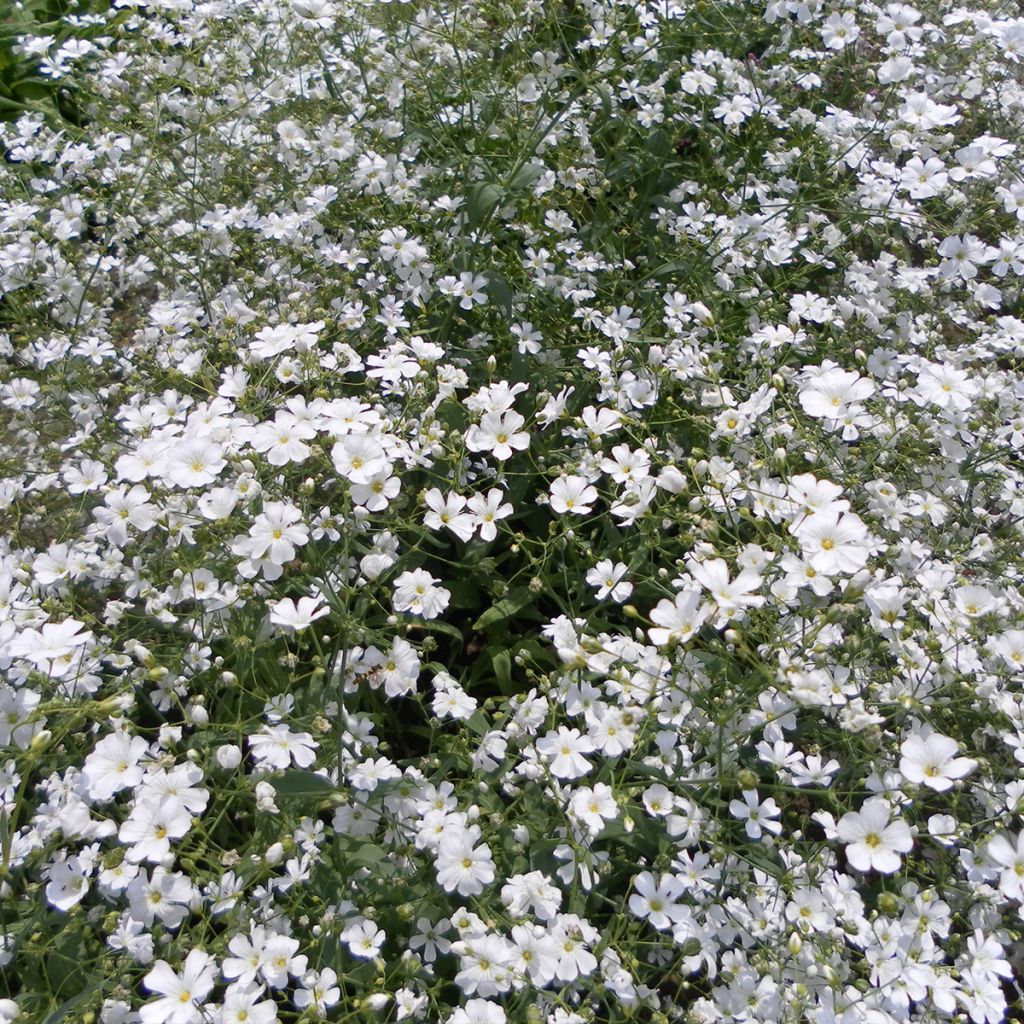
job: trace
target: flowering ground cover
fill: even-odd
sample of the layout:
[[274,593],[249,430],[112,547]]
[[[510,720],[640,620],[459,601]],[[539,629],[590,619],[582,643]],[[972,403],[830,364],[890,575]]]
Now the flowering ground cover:
[[1024,15],[1010,0],[645,0],[121,0],[75,9],[8,46],[31,73],[0,133],[0,1021],[171,1024],[406,1020],[446,1024],[998,1022],[1022,1014],[1024,841]]

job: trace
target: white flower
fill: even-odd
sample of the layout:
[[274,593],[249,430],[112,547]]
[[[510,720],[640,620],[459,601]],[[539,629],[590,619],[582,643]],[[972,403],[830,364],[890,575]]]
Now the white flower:
[[143,769],[139,762],[146,755],[149,745],[144,739],[120,731],[107,735],[100,741],[86,759],[82,772],[82,779],[91,800],[98,802],[103,802],[112,798],[114,794],[125,788],[136,786],[143,778]]
[[285,724],[263,726],[262,730],[248,737],[254,758],[265,768],[287,769],[293,763],[300,768],[306,768],[313,764],[318,744],[308,732],[292,732]]
[[870,549],[867,530],[862,521],[853,512],[840,516],[830,513],[819,512],[803,520],[794,530],[803,550],[803,554],[814,570],[827,576],[838,574],[854,574],[867,564]]
[[474,998],[467,1001],[465,1006],[457,1009],[445,1020],[445,1024],[506,1024],[507,1017],[504,1009],[498,1004],[486,999]]
[[552,775],[565,779],[574,779],[587,774],[592,767],[583,755],[593,752],[595,748],[594,742],[590,737],[583,735],[576,729],[572,729],[562,726],[556,731],[548,732],[546,736],[537,741],[536,746],[537,751],[550,762],[549,767]]
[[611,559],[602,559],[586,574],[586,582],[597,589],[596,599],[600,601],[610,596],[612,600],[620,603],[628,599],[633,589],[633,584],[624,579],[628,571],[628,567],[625,563],[619,562],[613,563]]
[[745,821],[745,830],[748,837],[755,840],[761,839],[763,832],[767,831],[777,835],[781,833],[782,823],[776,820],[781,812],[774,799],[770,797],[762,802],[756,790],[743,790],[743,800],[731,800],[729,807],[730,813],[735,817]]
[[171,452],[165,475],[169,483],[185,488],[194,487],[204,487],[214,481],[227,464],[223,456],[223,449],[220,445],[202,438],[193,438],[179,443]]
[[476,517],[478,527],[481,540],[488,542],[495,540],[497,536],[496,522],[510,516],[514,510],[512,504],[504,501],[504,492],[497,488],[490,488],[486,495],[477,493],[470,496],[467,503],[469,509]]
[[506,991],[511,987],[510,966],[512,955],[509,942],[501,936],[490,934],[467,937],[453,944],[452,951],[460,957],[460,969],[454,981],[466,995],[494,996]]
[[473,513],[464,511],[467,504],[466,498],[454,492],[449,492],[446,496],[437,488],[431,488],[423,494],[423,500],[429,510],[424,517],[424,525],[433,530],[439,530],[444,526],[465,542],[471,538],[476,528]]
[[838,367],[832,366],[822,372],[817,368],[801,388],[799,397],[800,403],[808,415],[828,421],[839,421],[850,409],[873,395],[876,387],[872,381],[852,371],[845,371]]
[[191,829],[192,817],[188,810],[175,797],[164,797],[156,801],[146,801],[138,803],[128,818],[122,823],[118,835],[120,841],[130,846],[127,855],[128,859],[135,862],[146,860],[155,863],[161,862],[170,852],[170,840],[183,837]]
[[491,850],[487,844],[474,845],[477,836],[471,830],[444,835],[438,845],[436,864],[438,883],[448,892],[456,892],[462,896],[478,895],[495,879],[495,869]]
[[1001,869],[1000,890],[1008,898],[1024,902],[1024,830],[1016,836],[1015,842],[1005,835],[998,835],[989,841],[986,851],[989,858]]
[[159,994],[161,998],[143,1005],[139,1012],[143,1024],[198,1024],[208,1016],[203,1009],[204,1002],[215,984],[217,967],[215,959],[207,953],[194,948],[189,951],[180,974],[176,973],[167,961],[159,960],[143,980],[144,987],[150,991]]
[[977,765],[977,761],[969,758],[957,756],[959,752],[958,744],[952,738],[936,733],[925,736],[920,734],[911,735],[901,746],[900,771],[909,781],[941,792],[950,789],[955,781],[970,773]]
[[297,604],[293,599],[285,598],[270,604],[270,622],[289,631],[301,632],[318,619],[329,614],[330,609],[326,606],[321,604],[321,598],[308,596],[300,598]]
[[901,863],[900,854],[909,852],[914,844],[910,827],[901,819],[892,820],[889,804],[883,797],[874,797],[866,801],[859,812],[848,812],[837,822],[837,836],[846,846],[846,857],[851,866],[862,871],[874,869],[885,874],[891,874],[899,870]]
[[359,918],[344,929],[340,935],[341,940],[346,942],[352,955],[362,959],[372,959],[379,955],[381,947],[386,939],[386,933],[374,922],[363,918]]
[[633,879],[633,894],[629,900],[629,909],[635,915],[648,921],[651,926],[659,930],[665,930],[671,927],[674,922],[685,916],[686,910],[678,901],[683,892],[683,886],[671,875],[663,874],[658,881],[651,872],[642,872]]
[[920,373],[915,391],[920,402],[933,404],[943,408],[949,407],[961,411],[968,409],[974,404],[979,392],[979,386],[967,371],[961,370],[947,364],[932,364],[927,365]]
[[711,614],[712,606],[701,602],[701,594],[695,590],[683,590],[672,600],[662,599],[649,615],[656,626],[648,629],[648,634],[652,643],[658,646],[665,646],[686,641],[693,637]]
[[394,580],[393,608],[397,612],[410,611],[414,614],[421,614],[426,620],[435,618],[448,606],[451,591],[435,585],[440,581],[423,569],[418,569],[404,572]]
[[569,806],[574,817],[584,823],[592,836],[598,835],[604,827],[605,823],[618,817],[619,809],[612,790],[606,783],[598,783],[593,787],[582,787],[576,790],[571,797]]
[[40,630],[26,628],[8,645],[8,654],[30,661],[37,667],[55,677],[63,677],[71,672],[77,649],[92,642],[93,636],[91,632],[80,632],[85,624],[71,617],[58,623],[45,623]]
[[598,491],[582,477],[571,475],[561,477],[552,482],[550,489],[550,501],[552,509],[559,514],[570,513],[580,515],[584,515],[589,513],[594,502],[598,500]]
[[717,607],[719,624],[723,625],[747,607],[758,607],[764,604],[764,598],[752,593],[760,586],[761,576],[753,569],[743,569],[734,580],[730,581],[728,566],[724,559],[713,559],[702,562],[691,559],[687,560],[687,567],[694,579],[709,592]]
[[835,13],[831,14],[825,22],[821,32],[823,42],[828,49],[840,50],[857,39],[860,30],[856,23],[855,16],[849,12],[841,14]]
[[368,485],[374,477],[386,469],[390,471],[390,463],[379,440],[367,434],[347,434],[332,447],[332,461],[338,473],[351,483]]
[[79,856],[59,859],[48,871],[48,881],[45,891],[47,901],[59,910],[66,912],[81,901],[89,890],[89,869]]
[[465,443],[469,450],[475,452],[489,452],[497,459],[501,461],[507,460],[517,451],[526,449],[530,443],[530,433],[518,429],[526,423],[524,417],[514,410],[508,410],[500,413],[488,412],[483,415],[479,424],[472,426],[466,434]]

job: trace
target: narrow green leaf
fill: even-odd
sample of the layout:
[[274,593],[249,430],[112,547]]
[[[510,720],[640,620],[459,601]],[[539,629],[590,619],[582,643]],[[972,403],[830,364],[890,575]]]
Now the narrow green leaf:
[[482,630],[513,616],[535,600],[535,593],[527,587],[520,587],[512,590],[508,595],[497,602],[489,609],[482,614],[473,625],[473,630]]
[[450,623],[439,620],[425,620],[415,624],[418,628],[428,632],[440,633],[449,637],[458,645],[458,649],[461,650],[465,642],[462,632],[456,627]]
[[510,651],[505,647],[492,654],[492,663],[496,681],[503,694],[509,695],[512,691],[512,664]]
[[299,770],[290,770],[271,780],[273,786],[278,796],[288,799],[297,798],[321,798],[335,791],[335,786],[330,780],[316,773]]
[[89,1001],[99,991],[108,987],[108,983],[104,981],[94,981],[88,985],[80,992],[63,1003],[45,1019],[45,1024],[57,1024],[65,1019],[70,1013]]

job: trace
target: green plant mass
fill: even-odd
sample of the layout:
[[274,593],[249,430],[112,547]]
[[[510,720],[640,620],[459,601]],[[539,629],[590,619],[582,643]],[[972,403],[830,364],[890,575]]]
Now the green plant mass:
[[1022,1018],[1024,962],[1024,11],[1009,0],[23,0],[0,11],[0,1024],[670,1024],[993,1024]]

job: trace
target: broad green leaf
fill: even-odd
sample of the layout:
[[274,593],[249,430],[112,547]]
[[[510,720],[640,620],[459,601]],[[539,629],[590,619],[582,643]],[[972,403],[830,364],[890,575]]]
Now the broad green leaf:
[[510,313],[514,302],[514,293],[508,282],[504,277],[494,274],[488,274],[487,292],[496,305]]
[[470,226],[475,227],[481,223],[499,203],[502,197],[502,189],[493,182],[481,182],[470,187],[467,208],[467,215]]
[[489,731],[490,725],[486,716],[481,710],[477,710],[466,721],[466,723],[472,731],[478,735],[483,736]]
[[391,853],[382,847],[372,843],[364,843],[344,855],[346,860],[358,866],[372,868],[375,872],[385,875],[394,874],[395,868]]
[[514,191],[531,187],[547,170],[546,166],[542,163],[531,161],[522,166],[511,179],[508,186],[510,190]]
[[475,609],[482,603],[479,588],[468,580],[445,580],[445,587],[450,591],[451,597],[450,603],[452,608]]

